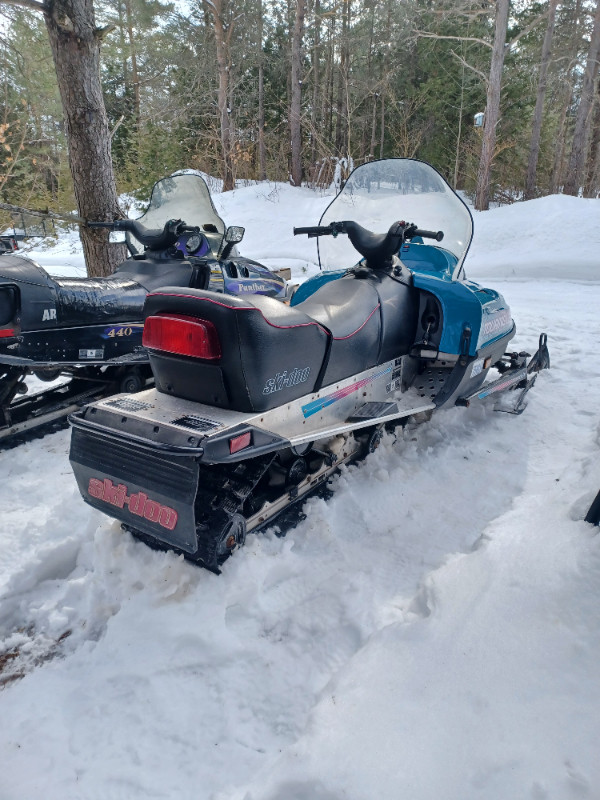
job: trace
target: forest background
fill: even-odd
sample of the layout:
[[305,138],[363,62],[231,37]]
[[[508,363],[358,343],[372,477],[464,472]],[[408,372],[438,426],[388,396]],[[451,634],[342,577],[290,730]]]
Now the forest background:
[[[0,200],[22,206],[67,211],[77,208],[69,159],[64,112],[44,17],[61,6],[81,6],[93,19],[100,50],[99,68],[116,189],[146,198],[155,179],[185,167],[223,177],[225,190],[242,181],[265,179],[326,186],[338,175],[369,159],[394,156],[421,158],[433,164],[455,188],[473,196],[477,207],[560,192],[595,197],[600,193],[600,1],[448,0],[189,0],[170,4],[161,0],[0,0]],[[475,115],[485,111],[484,126],[474,126]]]

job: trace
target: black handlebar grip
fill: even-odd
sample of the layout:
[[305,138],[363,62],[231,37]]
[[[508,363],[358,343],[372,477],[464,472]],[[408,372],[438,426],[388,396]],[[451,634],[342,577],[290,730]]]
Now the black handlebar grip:
[[105,222],[87,221],[87,227],[94,228],[105,228],[114,229],[115,222]]
[[294,227],[293,230],[294,235],[304,234],[308,234],[310,236],[315,236],[326,235],[331,234],[331,226],[313,226],[311,227]]
[[434,239],[439,242],[443,241],[444,235],[443,231],[431,231],[416,229],[413,234],[413,236],[420,236],[423,238],[429,238]]

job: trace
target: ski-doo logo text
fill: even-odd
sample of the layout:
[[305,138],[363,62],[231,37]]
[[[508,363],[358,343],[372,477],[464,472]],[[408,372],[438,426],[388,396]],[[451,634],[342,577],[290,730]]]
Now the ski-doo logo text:
[[310,372],[310,366],[302,369],[295,368],[289,373],[286,371],[277,374],[274,378],[268,379],[263,390],[263,394],[268,394],[280,391],[285,388],[290,388],[300,383],[304,382],[308,379]]
[[56,320],[57,316],[56,308],[51,308],[49,309],[44,309],[43,312],[42,321]]
[[150,499],[143,491],[128,496],[127,491],[128,487],[123,484],[114,485],[110,479],[101,480],[96,478],[89,478],[88,493],[93,497],[123,509],[126,504],[131,514],[142,517],[151,522],[157,523],[168,530],[173,530],[176,526],[178,518],[177,511]]

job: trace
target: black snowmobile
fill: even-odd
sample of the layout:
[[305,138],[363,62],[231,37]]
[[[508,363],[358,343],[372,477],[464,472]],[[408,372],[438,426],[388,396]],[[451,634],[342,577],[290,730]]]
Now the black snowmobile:
[[[258,530],[323,483],[338,466],[375,450],[385,429],[428,417],[439,408],[470,405],[490,396],[510,395],[511,401],[500,409],[520,413],[538,372],[550,364],[544,333],[535,355],[505,351],[516,330],[506,301],[496,292],[464,279],[463,262],[472,238],[472,219],[469,210],[432,166],[409,159],[392,159],[358,166],[323,216],[319,226],[294,230],[318,238],[322,268],[354,263],[356,250],[362,258],[357,267],[318,277],[300,287],[289,306],[261,296],[223,298],[215,292],[169,286],[151,292],[146,300],[144,337],[155,379],[155,387],[133,397],[121,396],[96,402],[71,416],[73,428],[70,457],[81,494],[88,503],[123,522],[123,527],[156,546],[173,549],[215,571],[249,531]],[[420,223],[395,222],[409,214]],[[387,233],[372,233],[385,226]]]
[[[179,174],[159,181],[153,188],[149,208],[140,220],[118,220],[114,222],[89,222],[90,226],[125,232],[131,255],[110,277],[100,279],[53,277],[31,259],[10,254],[0,258],[0,439],[66,415],[86,401],[120,391],[133,392],[142,388],[151,376],[147,355],[142,345],[143,307],[147,293],[163,285],[236,294],[260,293],[273,298],[286,298],[286,282],[282,277],[250,259],[240,257],[234,247],[243,238],[243,227],[226,227],[213,206],[206,183],[199,175]],[[43,381],[52,381],[62,375],[71,380],[31,396],[17,397],[29,389],[25,380],[31,373]]]

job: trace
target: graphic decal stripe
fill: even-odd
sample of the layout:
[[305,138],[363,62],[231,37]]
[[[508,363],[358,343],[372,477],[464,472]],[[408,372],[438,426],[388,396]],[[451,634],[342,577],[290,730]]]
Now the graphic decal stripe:
[[365,386],[390,372],[393,368],[390,366],[383,370],[335,392],[331,394],[311,402],[302,407],[302,411],[305,419],[339,400],[357,391]]

